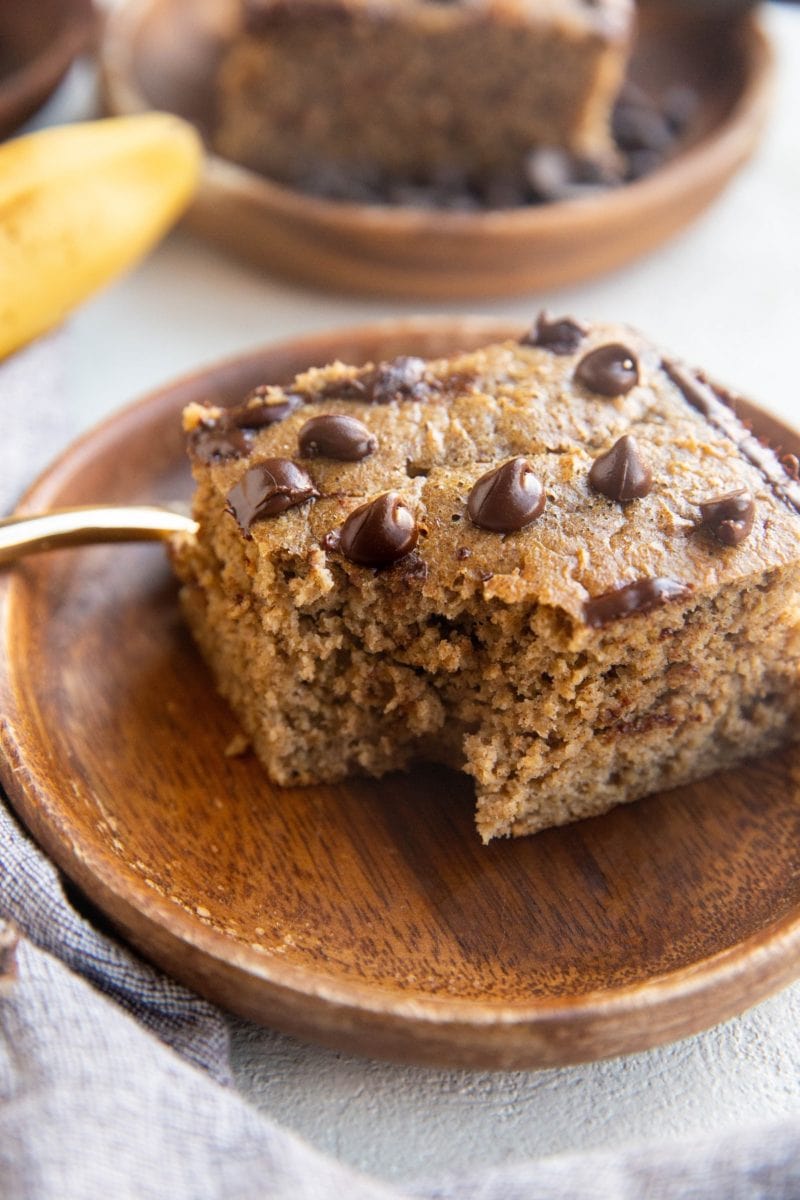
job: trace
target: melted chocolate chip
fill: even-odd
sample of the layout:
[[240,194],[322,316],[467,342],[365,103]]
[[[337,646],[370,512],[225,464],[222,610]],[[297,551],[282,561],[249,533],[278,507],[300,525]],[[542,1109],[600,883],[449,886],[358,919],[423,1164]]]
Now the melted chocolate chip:
[[368,398],[371,403],[384,404],[396,400],[412,399],[423,400],[427,398],[430,390],[424,380],[426,364],[422,358],[407,356],[401,356],[389,362],[379,364],[372,377]]
[[281,458],[271,458],[250,468],[227,496],[227,507],[245,534],[248,534],[254,522],[269,517],[276,516],[319,495],[313,481],[304,469],[289,459]]
[[601,346],[590,352],[578,363],[575,372],[575,377],[578,382],[590,390],[603,396],[612,397],[627,394],[639,381],[639,370],[637,358],[627,347],[617,342]]
[[404,557],[416,546],[418,538],[418,528],[412,512],[398,493],[388,492],[359,507],[348,516],[341,529],[339,547],[344,555],[353,562],[360,565],[377,567],[389,565]]
[[513,532],[524,528],[540,515],[545,505],[545,494],[542,485],[525,459],[517,457],[486,473],[473,486],[467,502],[467,512],[473,523],[482,528],[498,532]]
[[256,389],[241,405],[226,412],[226,424],[237,429],[255,431],[275,424],[285,419],[305,402],[302,396],[288,392],[281,400],[271,403],[265,401],[261,403],[252,403],[262,398],[265,389]]
[[575,353],[588,332],[587,328],[572,318],[553,318],[546,312],[541,312],[531,330],[521,340],[521,344],[546,349],[559,356],[569,355]]
[[298,436],[300,454],[305,457],[314,457],[321,456],[340,461],[359,461],[373,453],[377,446],[377,439],[364,424],[356,419],[346,415],[325,414],[312,418],[303,425]]
[[190,434],[188,444],[189,452],[192,458],[206,465],[210,465],[246,456],[249,452],[252,439],[243,431],[236,429],[227,429],[223,426],[212,425],[206,426],[200,425]]
[[584,604],[584,619],[588,625],[597,628],[602,627],[618,619],[649,611],[669,601],[686,598],[692,587],[662,576],[642,579],[591,599]]
[[426,363],[421,357],[401,356],[395,359],[361,371],[357,375],[344,380],[327,382],[315,395],[315,399],[332,399],[355,400],[370,404],[384,404],[401,400],[424,400],[430,397],[432,390],[425,378]]
[[399,569],[403,580],[418,582],[423,582],[428,578],[429,572],[428,564],[424,561],[416,551],[413,551],[405,556]]
[[774,452],[752,435],[730,406],[733,397],[697,376],[678,363],[663,359],[662,366],[667,375],[680,391],[689,405],[706,417],[709,423],[733,441],[740,453],[758,470],[777,496],[800,513],[800,484],[784,468]]
[[730,493],[702,502],[700,506],[703,527],[709,530],[718,541],[727,546],[737,546],[746,538],[753,528],[755,516],[755,503],[752,495],[745,487]]
[[250,451],[254,434],[259,430],[272,425],[284,419],[304,402],[302,397],[290,393],[276,403],[252,403],[264,395],[266,388],[258,388],[242,404],[223,411],[218,415],[203,421],[190,433],[188,441],[189,452],[194,459],[207,465],[246,456]]
[[662,367],[670,379],[679,389],[690,406],[706,417],[710,417],[714,411],[716,404],[721,404],[709,387],[679,364],[665,359],[662,363]]
[[653,481],[651,470],[642,457],[635,437],[631,435],[623,435],[608,452],[598,457],[594,462],[589,473],[589,482],[594,490],[614,501],[626,502],[647,496],[652,489]]

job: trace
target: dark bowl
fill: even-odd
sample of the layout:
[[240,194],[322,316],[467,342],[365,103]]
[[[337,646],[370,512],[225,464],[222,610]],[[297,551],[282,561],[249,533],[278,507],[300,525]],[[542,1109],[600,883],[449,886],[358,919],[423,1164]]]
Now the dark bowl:
[[92,0],[27,0],[23,2],[6,0],[0,7],[0,137],[8,137],[39,109],[56,88],[75,58],[87,49],[92,42],[98,23]]

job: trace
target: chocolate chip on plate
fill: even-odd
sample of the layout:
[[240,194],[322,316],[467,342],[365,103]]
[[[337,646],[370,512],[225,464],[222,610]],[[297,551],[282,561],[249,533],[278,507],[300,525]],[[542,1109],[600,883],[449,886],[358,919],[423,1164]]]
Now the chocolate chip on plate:
[[755,503],[752,495],[745,487],[703,502],[700,505],[703,526],[721,543],[728,546],[737,546],[746,538],[753,528],[755,516]]
[[652,472],[641,454],[637,441],[633,435],[624,435],[612,447],[609,451],[595,459],[589,473],[589,483],[594,490],[614,501],[626,502],[647,496],[652,489],[653,481]]
[[472,522],[479,527],[496,532],[515,532],[527,526],[541,514],[545,505],[545,492],[539,480],[526,460],[521,457],[517,457],[484,474],[474,485],[468,498],[467,511]]
[[316,457],[321,456],[340,461],[359,461],[373,453],[377,446],[377,439],[364,424],[355,418],[339,414],[324,414],[310,419],[300,429],[298,439],[300,454],[305,457]]
[[639,381],[639,370],[638,361],[634,353],[621,343],[611,343],[599,347],[587,354],[578,364],[575,371],[575,379],[586,388],[603,396],[610,397],[627,394]]
[[666,116],[655,107],[621,102],[615,109],[613,117],[613,130],[615,139],[619,147],[627,152],[632,152],[645,150],[664,155],[670,148],[674,140],[673,130]]
[[269,517],[276,516],[319,495],[314,482],[305,470],[291,460],[283,458],[270,458],[250,468],[227,495],[227,507],[246,535],[255,521]]
[[378,567],[392,564],[407,555],[417,544],[419,533],[413,513],[398,492],[390,491],[355,509],[346,519],[341,529],[339,548],[348,559],[360,565]]

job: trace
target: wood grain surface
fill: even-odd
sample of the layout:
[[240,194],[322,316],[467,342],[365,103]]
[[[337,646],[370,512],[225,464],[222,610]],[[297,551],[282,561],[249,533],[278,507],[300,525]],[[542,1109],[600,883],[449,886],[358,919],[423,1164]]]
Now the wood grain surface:
[[[291,1033],[364,1054],[415,1062],[502,1068],[561,1064],[634,1051],[702,1029],[745,1008],[800,974],[800,753],[796,748],[723,776],[534,837],[482,846],[473,827],[471,786],[466,777],[438,768],[332,787],[284,789],[272,786],[254,758],[224,756],[236,727],[182,625],[163,549],[149,545],[65,550],[30,559],[0,576],[0,724],[2,780],[20,816],[52,857],[140,950],[176,977],[237,1012]],[[27,494],[26,512],[64,504],[175,499],[190,492],[177,414],[191,400],[237,401],[255,383],[285,381],[298,369],[337,357],[353,361],[471,346],[518,329],[480,321],[438,319],[398,323],[306,339],[254,353],[174,384],[122,412],[69,449]],[[754,425],[797,453],[800,436],[748,407]]]
[[[673,84],[689,84],[696,90],[699,106],[679,151],[667,165],[641,181],[585,199],[533,207],[470,213],[362,205],[318,199],[289,189],[211,154],[201,190],[188,218],[190,225],[244,260],[286,277],[344,292],[443,299],[501,296],[557,287],[609,271],[655,248],[690,222],[711,203],[754,150],[767,109],[772,58],[766,38],[752,17],[699,22],[693,9],[658,2],[641,13],[631,77],[654,95]],[[178,112],[203,128],[209,126],[213,76],[220,53],[218,0],[131,0],[108,21],[102,53],[106,100],[112,112],[123,113],[156,107]]]

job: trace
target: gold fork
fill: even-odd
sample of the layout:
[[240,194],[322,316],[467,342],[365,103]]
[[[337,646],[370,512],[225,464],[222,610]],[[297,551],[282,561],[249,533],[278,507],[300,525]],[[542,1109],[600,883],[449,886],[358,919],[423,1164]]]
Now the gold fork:
[[177,533],[195,534],[198,528],[197,522],[176,508],[157,505],[101,505],[55,509],[41,514],[14,516],[0,521],[0,565],[8,564],[28,554],[69,546],[114,542],[149,540],[164,540]]

